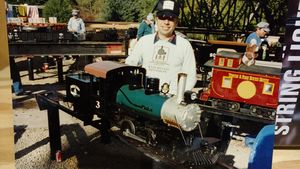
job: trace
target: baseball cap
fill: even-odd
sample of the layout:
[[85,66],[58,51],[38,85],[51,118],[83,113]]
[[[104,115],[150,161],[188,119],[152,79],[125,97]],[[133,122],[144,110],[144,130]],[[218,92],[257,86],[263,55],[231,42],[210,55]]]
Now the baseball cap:
[[72,15],[75,16],[73,15],[78,15],[79,14],[79,10],[75,9],[72,10]]
[[154,20],[153,14],[151,13],[150,12],[147,16],[147,20],[152,21]]
[[259,22],[257,25],[257,28],[260,28],[267,32],[267,33],[270,32],[269,25],[269,23],[262,21],[263,22]]
[[178,2],[176,2],[172,0],[160,0],[158,4],[156,10],[157,8],[157,11],[156,16],[161,17],[168,17],[177,18],[179,15],[179,7],[177,3]]

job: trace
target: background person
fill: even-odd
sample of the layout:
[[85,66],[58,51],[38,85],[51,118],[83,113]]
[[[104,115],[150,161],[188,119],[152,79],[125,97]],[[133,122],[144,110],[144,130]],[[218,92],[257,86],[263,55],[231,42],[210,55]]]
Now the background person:
[[85,38],[85,25],[83,21],[79,16],[79,10],[75,9],[73,9],[72,12],[72,16],[69,20],[68,23],[68,27],[67,27],[69,32],[72,32],[78,40],[84,40]]
[[176,94],[177,90],[177,83],[178,73],[187,73],[186,90],[191,90],[194,86],[196,82],[196,65],[194,53],[193,49],[189,41],[185,39],[180,36],[176,36],[174,31],[176,26],[177,26],[179,13],[179,8],[177,3],[173,1],[169,0],[165,0],[158,3],[156,17],[157,33],[143,36],[137,43],[133,50],[131,54],[126,58],[125,63],[131,65],[144,67],[147,71],[146,76],[160,79],[160,87],[165,83],[169,84],[170,88],[170,94]]
[[[262,21],[257,24],[255,32],[253,32],[247,37],[246,42],[247,44],[246,53],[242,59],[243,63],[249,66],[253,64],[254,64],[256,58],[260,60],[267,60],[267,52],[268,44],[265,38],[266,36],[270,31],[269,27],[269,23]],[[259,51],[259,55],[258,53]]]
[[[72,16],[69,20],[68,25],[68,31],[73,33],[73,34],[77,40],[85,40],[85,25],[83,20],[79,17],[79,12],[81,12],[77,9],[73,9],[72,12]],[[69,68],[68,72],[70,72],[82,70],[86,63],[86,60],[87,56],[83,57],[78,55],[72,55],[72,58],[76,60],[75,61]]]
[[260,47],[260,46],[263,41],[262,38],[263,40],[270,31],[269,27],[269,23],[265,22],[261,21],[263,22],[258,23],[256,27],[256,31],[251,33],[251,35],[250,33],[246,40],[246,43],[250,44],[254,44],[258,47]]
[[154,33],[155,32],[154,19],[153,14],[151,13],[149,13],[146,18],[147,19],[143,19],[143,20],[139,25],[138,31],[137,34],[137,40],[139,40],[142,36]]

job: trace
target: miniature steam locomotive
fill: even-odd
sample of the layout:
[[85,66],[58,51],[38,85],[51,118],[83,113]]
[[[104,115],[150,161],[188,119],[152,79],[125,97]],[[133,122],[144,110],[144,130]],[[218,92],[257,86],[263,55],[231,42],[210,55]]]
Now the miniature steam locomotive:
[[212,75],[208,89],[205,92],[201,93],[200,99],[206,101],[210,101],[212,106],[217,108],[229,110],[235,112],[239,112],[243,109],[246,113],[260,117],[267,118],[274,120],[278,97],[278,93],[280,81],[280,74],[281,68],[280,64],[275,64],[271,62],[256,61],[256,65],[247,66],[241,63],[243,53],[238,53],[225,51],[221,51],[216,55],[214,60],[209,61],[204,65],[212,67]]
[[[262,118],[273,120],[277,103],[280,68],[261,66],[256,65],[246,66],[241,63],[242,54],[223,51],[217,54],[214,60],[209,60],[204,66],[213,67],[211,80],[207,90],[197,93],[190,91],[184,91],[185,87],[186,74],[178,74],[178,90],[176,95],[168,94],[168,88],[159,87],[159,78],[147,78],[145,68],[131,66],[111,61],[104,61],[86,65],[84,73],[71,74],[66,76],[66,96],[64,100],[73,104],[73,110],[77,116],[84,120],[85,124],[100,123],[101,127],[100,131],[103,141],[109,141],[109,136],[113,133],[128,143],[133,145],[146,154],[156,159],[187,168],[194,168],[206,166],[214,166],[227,149],[230,138],[229,134],[232,127],[225,119],[222,123],[208,122],[217,125],[221,135],[210,135],[214,132],[207,125],[207,113],[204,105],[211,102],[211,107],[216,110],[227,110],[236,113],[247,113]],[[243,112],[245,108],[249,112]]]
[[65,101],[73,103],[73,110],[78,115],[83,117],[86,124],[95,122],[95,114],[103,128],[100,129],[102,139],[106,139],[112,131],[130,144],[133,144],[150,156],[154,156],[162,161],[166,161],[189,168],[193,166],[213,165],[217,160],[220,153],[218,149],[220,138],[212,139],[204,138],[200,124],[202,111],[197,103],[197,94],[191,91],[184,91],[186,75],[180,73],[178,84],[178,92],[176,96],[169,95],[166,91],[161,92],[159,88],[159,80],[155,78],[146,78],[146,69],[139,67],[132,66],[110,61],[104,61],[90,64],[85,67],[85,73],[74,74],[66,76],[66,96]]

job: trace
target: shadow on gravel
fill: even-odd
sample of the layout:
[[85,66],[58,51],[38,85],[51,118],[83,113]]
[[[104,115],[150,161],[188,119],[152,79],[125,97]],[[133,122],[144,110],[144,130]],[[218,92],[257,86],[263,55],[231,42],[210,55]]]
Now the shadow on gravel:
[[42,140],[36,142],[32,145],[19,151],[15,153],[15,159],[19,159],[24,156],[34,151],[40,147],[48,143],[49,142],[49,138],[47,138],[49,137],[45,138]]
[[14,143],[16,144],[18,140],[22,137],[23,133],[26,131],[27,125],[14,125]]
[[[37,84],[31,85],[23,85],[24,91],[25,91],[28,93],[23,95],[14,97],[13,102],[13,108],[25,108],[27,109],[31,107],[30,105],[28,108],[28,103],[22,103],[24,102],[31,99],[35,98],[35,94],[45,91],[63,91],[65,88],[64,84],[56,82],[56,83]],[[37,105],[33,105],[33,107],[35,106]]]
[[[85,131],[77,124],[70,125],[63,125],[61,128],[62,132],[67,138],[68,142],[67,146],[62,145],[62,151],[63,160],[71,159],[75,155],[78,163],[78,168],[83,169],[155,169],[170,169],[164,164],[159,163],[154,161],[142,153],[120,141],[118,138],[112,137],[111,143],[107,144],[102,144],[101,139],[100,133],[99,131],[89,136],[87,136]],[[63,165],[59,164],[64,168],[68,168],[69,163],[64,163]]]
[[[68,125],[61,125],[61,136],[62,136],[66,135],[67,139],[68,144],[69,142],[69,147],[75,146],[79,146],[79,147],[88,142],[91,138],[87,136],[85,132],[79,124],[70,124]],[[50,138],[48,137],[39,141],[37,140],[32,140],[33,142],[36,141],[35,143],[28,147],[15,153],[15,158],[18,159],[28,154],[38,148],[49,143]],[[15,138],[17,135],[19,140],[20,139],[22,135],[26,130],[26,126],[15,126]],[[63,149],[64,149],[63,145],[62,148]]]
[[216,168],[214,169],[239,169],[235,167],[234,166],[234,156],[232,155],[223,155],[219,157]]
[[[49,66],[55,66],[56,63],[55,62],[53,57],[49,57],[35,56],[33,58],[33,69],[40,69],[42,67],[43,63],[48,63]],[[28,64],[27,57],[22,57],[20,58],[15,58],[17,66],[19,71],[28,71]]]
[[[52,161],[51,168],[57,168],[55,167],[65,168],[69,168],[70,160],[76,158],[75,162],[71,163],[77,163],[78,168],[83,169],[171,169],[171,168],[162,163],[154,161],[142,153],[131,147],[130,147],[116,138],[112,136],[112,142],[108,144],[101,143],[100,138],[100,132],[96,132],[92,135],[88,136],[82,127],[78,124],[72,124],[68,125],[61,125],[61,136],[66,136],[67,141],[62,141],[62,162],[58,162]],[[49,143],[49,137],[39,140],[31,140],[35,143],[15,153],[15,159],[19,159],[28,154],[33,152],[40,147],[45,145]],[[26,130],[26,126],[15,126],[15,134],[16,142],[23,135]],[[49,147],[46,149],[50,149],[50,145]]]

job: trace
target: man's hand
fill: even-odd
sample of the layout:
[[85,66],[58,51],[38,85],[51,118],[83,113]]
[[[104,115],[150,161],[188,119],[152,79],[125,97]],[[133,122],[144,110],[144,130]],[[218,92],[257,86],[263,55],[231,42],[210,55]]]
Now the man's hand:
[[246,46],[246,50],[245,54],[248,59],[257,58],[258,56],[259,55],[255,52],[259,50],[257,50],[257,45],[255,44],[249,44]]

